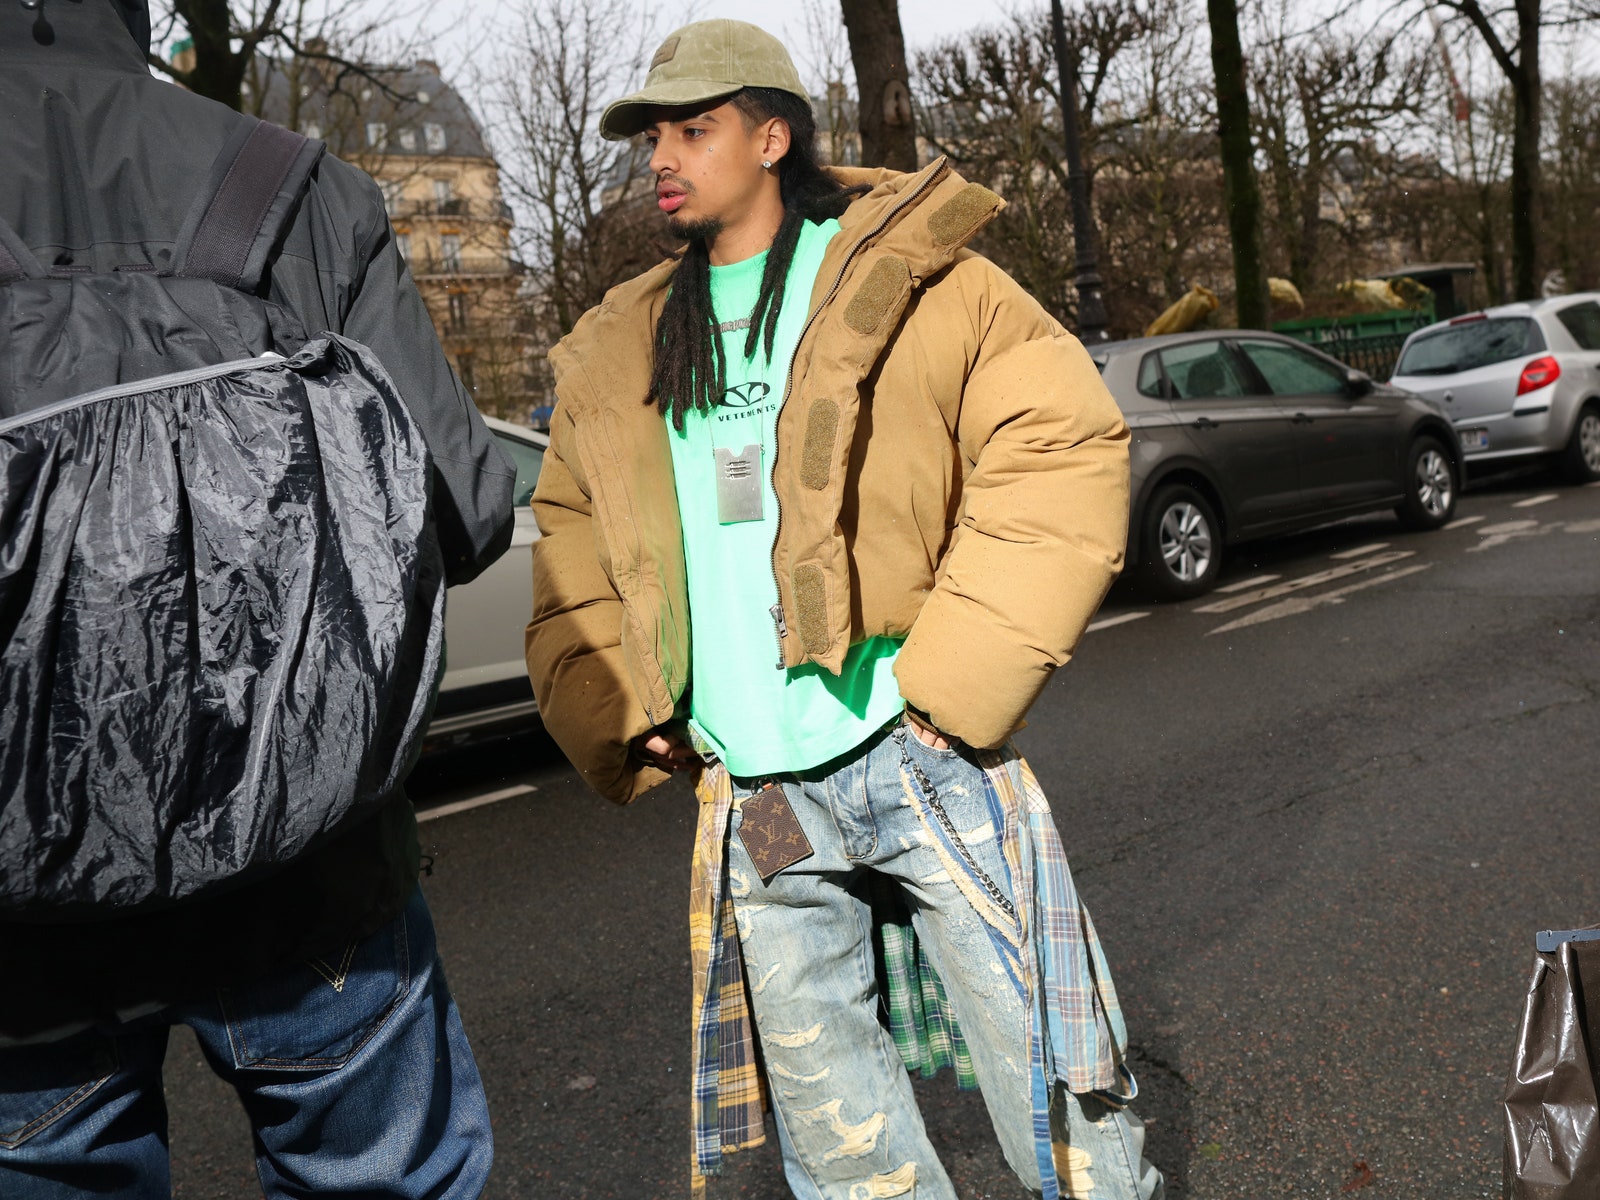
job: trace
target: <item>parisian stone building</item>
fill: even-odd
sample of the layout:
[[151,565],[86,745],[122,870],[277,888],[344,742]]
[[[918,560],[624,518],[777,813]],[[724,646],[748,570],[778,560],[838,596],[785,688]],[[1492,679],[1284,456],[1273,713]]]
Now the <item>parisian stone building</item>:
[[382,189],[401,253],[407,261],[453,367],[484,413],[527,424],[534,402],[535,371],[542,356],[527,315],[526,275],[511,246],[512,213],[502,196],[499,167],[467,102],[443,77],[436,62],[421,59],[409,65],[348,70],[316,58],[287,62],[259,58],[247,82],[246,105],[264,118],[327,141],[331,151],[369,172]]

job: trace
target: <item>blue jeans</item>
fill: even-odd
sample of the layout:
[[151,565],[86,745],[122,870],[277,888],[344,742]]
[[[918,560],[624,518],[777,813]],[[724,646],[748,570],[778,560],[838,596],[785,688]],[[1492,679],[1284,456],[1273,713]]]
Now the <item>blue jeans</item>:
[[[955,1191],[927,1137],[905,1067],[878,1014],[879,992],[865,872],[875,871],[896,880],[911,911],[913,925],[951,999],[1003,1154],[1026,1187],[1042,1188],[1034,1134],[1027,999],[1006,963],[1015,961],[1017,899],[1002,845],[1003,815],[991,799],[980,770],[960,749],[933,750],[903,725],[870,741],[853,760],[779,781],[815,853],[762,883],[737,832],[755,781],[737,781],[728,853],[729,887],[789,1185],[799,1200],[955,1200]],[[1160,1195],[1161,1177],[1142,1157],[1143,1130],[1133,1114],[1061,1091],[1052,1107],[1052,1141],[1063,1195],[1093,1200],[1146,1200]]]
[[341,951],[146,1017],[39,1046],[0,1048],[0,1196],[8,1200],[66,1200],[90,1194],[144,1199],[170,1196],[167,1120],[160,1073],[171,1025],[191,1025],[212,1068],[236,1089],[252,1125],[260,1183],[268,1198],[317,1196],[427,1198],[478,1197],[486,1181],[493,1151],[483,1086],[437,957],[432,919],[419,889],[393,923]]

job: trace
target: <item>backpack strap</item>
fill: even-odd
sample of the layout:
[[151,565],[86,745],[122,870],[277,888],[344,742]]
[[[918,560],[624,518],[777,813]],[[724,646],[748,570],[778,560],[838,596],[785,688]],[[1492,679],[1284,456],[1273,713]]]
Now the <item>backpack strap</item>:
[[259,290],[269,256],[292,216],[310,172],[326,148],[324,144],[268,122],[246,120],[226,142],[213,165],[208,184],[188,213],[174,249],[173,272],[180,276],[207,278],[225,286],[250,293]]
[[0,217],[0,285],[15,283],[27,278],[38,278],[47,274],[29,249],[15,233],[4,219]]

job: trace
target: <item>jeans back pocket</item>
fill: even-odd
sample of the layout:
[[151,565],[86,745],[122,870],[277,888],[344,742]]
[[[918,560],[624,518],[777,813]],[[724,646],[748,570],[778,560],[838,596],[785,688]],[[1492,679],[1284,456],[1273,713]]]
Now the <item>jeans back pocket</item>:
[[81,1104],[109,1080],[118,1068],[115,1048],[111,1040],[97,1033],[84,1033],[55,1043],[12,1047],[0,1050],[0,1151],[14,1150]]
[[218,993],[236,1068],[291,1070],[335,1069],[343,1065],[384,1023],[409,990],[411,979],[406,913],[370,937],[349,944],[328,955],[311,958],[239,987],[226,988]]

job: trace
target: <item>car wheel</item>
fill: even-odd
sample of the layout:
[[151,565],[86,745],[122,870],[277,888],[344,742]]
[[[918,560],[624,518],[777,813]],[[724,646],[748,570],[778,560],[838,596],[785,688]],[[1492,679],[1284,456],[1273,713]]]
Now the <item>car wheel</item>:
[[1185,484],[1169,484],[1158,489],[1144,511],[1142,535],[1142,582],[1146,591],[1159,598],[1176,600],[1196,597],[1210,590],[1219,575],[1222,555],[1221,527],[1210,502],[1197,490]]
[[1576,482],[1587,483],[1600,480],[1600,404],[1590,400],[1581,410],[1567,446],[1562,455],[1562,464],[1567,475]]
[[1412,443],[1407,460],[1405,499],[1395,510],[1405,528],[1417,530],[1437,529],[1447,523],[1454,514],[1458,490],[1455,469],[1442,443],[1432,436],[1422,436]]

